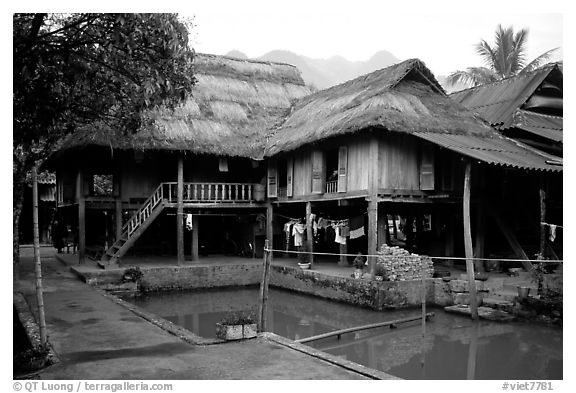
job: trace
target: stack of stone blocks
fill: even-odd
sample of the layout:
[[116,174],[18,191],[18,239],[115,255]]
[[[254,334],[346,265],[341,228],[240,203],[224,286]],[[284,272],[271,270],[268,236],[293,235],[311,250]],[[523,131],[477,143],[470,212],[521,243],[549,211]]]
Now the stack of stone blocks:
[[378,253],[377,263],[381,265],[386,269],[387,275],[387,280],[392,281],[401,281],[418,280],[422,278],[421,274],[424,270],[424,278],[432,278],[434,271],[433,262],[429,257],[416,254],[412,254],[406,250],[396,246],[391,247],[383,243]]

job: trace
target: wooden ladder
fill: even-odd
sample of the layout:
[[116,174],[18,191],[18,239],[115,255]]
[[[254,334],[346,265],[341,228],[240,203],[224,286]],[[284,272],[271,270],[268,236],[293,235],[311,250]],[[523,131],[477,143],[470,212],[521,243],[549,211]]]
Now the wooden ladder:
[[128,221],[122,228],[122,235],[116,241],[102,256],[98,264],[101,268],[109,268],[117,265],[119,259],[132,247],[135,242],[162,211],[164,206],[163,184],[160,184],[150,196],[142,205],[131,217]]

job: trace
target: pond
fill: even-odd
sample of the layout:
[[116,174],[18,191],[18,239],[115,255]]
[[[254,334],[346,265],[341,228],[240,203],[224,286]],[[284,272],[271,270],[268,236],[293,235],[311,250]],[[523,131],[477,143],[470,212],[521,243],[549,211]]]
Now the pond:
[[[435,313],[435,317],[426,324],[424,337],[420,321],[398,325],[396,329],[386,327],[367,330],[311,342],[306,344],[321,350],[404,379],[562,379],[562,328],[517,322],[507,323],[484,321],[475,322],[465,317],[446,313],[441,309],[427,309]],[[420,315],[420,309],[385,311],[380,312],[278,289],[270,288],[267,325],[269,331],[291,339],[298,339],[340,329]],[[227,312],[252,309],[257,310],[259,291],[256,287],[149,294],[126,299],[144,309],[184,327],[202,337],[215,337],[215,325]]]

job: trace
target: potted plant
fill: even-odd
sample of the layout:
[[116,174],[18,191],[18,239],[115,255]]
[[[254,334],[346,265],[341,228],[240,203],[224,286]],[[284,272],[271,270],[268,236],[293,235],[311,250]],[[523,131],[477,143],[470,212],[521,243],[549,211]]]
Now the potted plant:
[[375,267],[374,276],[375,274],[375,280],[378,281],[383,281],[387,276],[387,272],[385,267],[383,264],[377,263]]
[[136,287],[137,290],[138,288],[141,280],[143,276],[143,272],[141,270],[138,266],[131,266],[126,269],[125,269],[121,279],[122,283],[126,284],[129,283],[135,283]]
[[[310,269],[311,264],[310,263],[310,255],[306,253],[302,253],[298,254],[298,266],[303,269],[305,270]],[[303,252],[307,252],[307,248],[305,245],[301,245],[303,246],[300,246],[299,251]]]
[[256,337],[257,333],[257,326],[255,314],[253,311],[240,311],[232,313],[226,315],[221,321],[216,324],[216,336],[219,338],[227,341],[245,339]]
[[359,252],[357,256],[355,258],[353,262],[353,265],[355,269],[354,272],[354,278],[358,279],[363,277],[363,270],[365,265],[365,261],[364,258],[360,252]]

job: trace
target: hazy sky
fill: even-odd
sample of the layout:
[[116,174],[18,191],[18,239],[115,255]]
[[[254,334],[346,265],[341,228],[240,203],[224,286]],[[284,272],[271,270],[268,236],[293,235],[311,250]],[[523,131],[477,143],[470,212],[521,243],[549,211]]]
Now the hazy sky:
[[[562,2],[554,1],[541,1],[479,0],[474,2],[464,1],[404,1],[405,5],[390,6],[390,1],[373,1],[355,0],[326,2],[309,0],[271,1],[211,1],[192,1],[177,11],[186,16],[193,16],[195,26],[191,36],[193,48],[202,53],[224,54],[233,49],[239,50],[251,57],[258,57],[273,49],[284,49],[315,58],[326,58],[336,55],[340,55],[350,60],[366,60],[378,50],[388,50],[401,60],[417,57],[424,61],[435,74],[444,75],[456,69],[482,65],[474,50],[474,45],[484,38],[492,44],[497,25],[512,26],[516,29],[529,27],[528,52],[529,59],[555,47],[562,47],[563,25]],[[561,59],[563,52],[560,48],[553,60]]]

